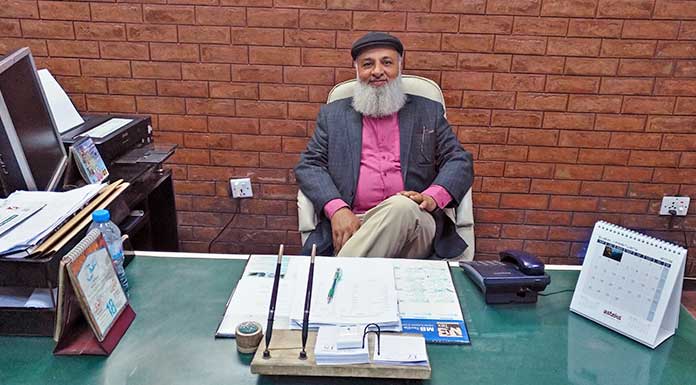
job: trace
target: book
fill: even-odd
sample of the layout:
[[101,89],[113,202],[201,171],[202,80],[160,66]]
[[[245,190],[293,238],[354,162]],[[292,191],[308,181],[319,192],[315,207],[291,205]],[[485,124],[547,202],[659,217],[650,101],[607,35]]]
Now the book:
[[109,173],[104,162],[99,153],[94,142],[91,137],[85,136],[74,143],[70,148],[70,153],[75,161],[77,168],[84,180],[90,184],[98,183],[103,181],[108,177]]

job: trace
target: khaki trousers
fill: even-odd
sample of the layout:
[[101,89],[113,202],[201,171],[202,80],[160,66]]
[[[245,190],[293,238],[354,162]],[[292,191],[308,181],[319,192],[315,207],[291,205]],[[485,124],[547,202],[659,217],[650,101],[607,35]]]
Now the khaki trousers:
[[399,195],[395,195],[385,200],[361,216],[361,225],[357,232],[346,242],[337,255],[343,257],[381,257],[392,258],[396,257],[411,258],[428,258],[432,253],[432,243],[435,232],[435,221],[431,214],[424,210],[420,209],[419,205],[409,198]]

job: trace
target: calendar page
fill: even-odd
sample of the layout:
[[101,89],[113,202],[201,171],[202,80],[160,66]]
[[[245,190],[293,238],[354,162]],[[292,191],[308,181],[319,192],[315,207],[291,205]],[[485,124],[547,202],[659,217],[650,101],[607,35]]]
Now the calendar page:
[[[585,259],[571,304],[571,310],[652,347],[656,346],[675,332],[679,301],[673,306],[673,297],[680,295],[686,252],[683,248],[601,221],[595,225]],[[670,306],[675,309],[667,311]]]

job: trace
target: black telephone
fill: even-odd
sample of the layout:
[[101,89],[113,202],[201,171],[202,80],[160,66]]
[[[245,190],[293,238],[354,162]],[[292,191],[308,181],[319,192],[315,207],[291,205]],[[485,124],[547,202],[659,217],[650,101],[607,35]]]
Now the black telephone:
[[550,277],[544,273],[544,264],[535,256],[519,250],[507,250],[500,253],[500,261],[459,261],[460,266],[464,271],[481,290],[485,296],[486,303],[492,304],[501,303],[533,303],[537,301],[537,293],[544,290],[550,282]]

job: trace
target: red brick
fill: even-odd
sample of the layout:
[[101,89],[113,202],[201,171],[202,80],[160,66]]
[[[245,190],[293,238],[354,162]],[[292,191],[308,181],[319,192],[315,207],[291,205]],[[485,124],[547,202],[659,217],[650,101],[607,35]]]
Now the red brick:
[[657,79],[655,87],[655,94],[662,95],[676,95],[691,96],[696,95],[696,79]]
[[450,13],[465,13],[469,14],[476,13],[480,14],[485,13],[485,0],[432,0],[432,5],[430,10],[433,12]]
[[541,127],[542,119],[542,112],[520,111],[505,111],[497,110],[493,112],[492,121],[492,125],[497,126],[522,127]]
[[[335,47],[336,33],[335,31],[294,30],[285,29],[285,45],[288,46],[311,47],[322,48],[331,48]],[[274,43],[280,43],[277,45],[283,45],[283,35],[281,33],[279,42],[274,38]],[[263,34],[263,30],[259,29],[259,39]],[[274,44],[265,44],[268,45],[276,45]],[[246,30],[249,28],[245,28],[242,30]],[[252,43],[255,44],[262,44],[260,43]]]
[[321,67],[284,67],[284,80],[286,83],[307,84],[311,84],[334,85],[334,74],[333,69]]
[[407,20],[407,30],[410,31],[433,32],[458,32],[459,20],[458,15],[442,14],[412,13],[409,13]]
[[608,57],[651,57],[655,54],[656,42],[649,40],[605,39],[602,43],[601,55]]
[[692,115],[696,114],[696,98],[692,97],[678,97],[677,100],[674,112],[677,114],[687,114]]
[[198,45],[194,44],[157,43],[150,43],[150,47],[151,59],[161,61],[170,61],[195,62],[199,60],[199,56]]
[[592,58],[576,58],[572,57],[566,59],[566,63],[565,70],[566,74],[575,75],[602,75],[607,76],[616,74],[619,61],[618,59]]
[[527,211],[526,216],[525,223],[529,224],[561,226],[566,225],[570,225],[572,216],[572,213],[563,212],[547,211],[535,211]]
[[487,145],[480,145],[480,151],[479,158],[483,160],[514,160],[521,161],[526,159],[527,152],[527,148],[523,146]]
[[536,179],[532,181],[530,193],[543,194],[568,195],[577,195],[580,188],[580,181],[574,181],[550,179]]
[[555,128],[577,130],[590,130],[593,128],[594,118],[594,114],[582,113],[572,113],[546,112],[544,118],[544,122],[543,124],[544,128]]
[[604,78],[600,87],[600,93],[607,94],[645,95],[648,95],[652,93],[653,85],[653,79],[649,78]]
[[507,34],[511,33],[513,24],[513,17],[509,16],[496,16],[460,15],[460,22],[459,31],[465,33],[490,33]]
[[632,213],[645,213],[647,210],[648,200],[630,199],[604,198],[600,198],[598,210],[605,212]]
[[596,211],[598,204],[598,198],[590,197],[582,197],[560,196],[552,196],[549,203],[549,209],[561,211]]
[[604,171],[603,180],[623,181],[634,182],[646,182],[650,181],[653,173],[653,168],[628,167],[606,166]]
[[696,77],[696,60],[683,61],[677,61],[676,67],[674,71],[674,77]]
[[138,96],[137,99],[138,112],[143,113],[162,113],[181,114],[185,113],[185,103],[182,98],[164,97]]
[[132,41],[144,41],[167,42],[177,42],[177,28],[173,25],[154,25],[150,24],[146,25],[140,24],[135,24],[133,25],[128,25],[127,28],[128,39]]
[[[678,162],[679,166],[683,168],[694,167],[696,167],[696,153],[683,153],[680,158]],[[678,158],[680,154],[678,153],[672,153],[676,157]],[[667,194],[670,195],[674,195],[672,194]]]
[[108,112],[114,112],[131,113],[136,111],[135,106],[135,101],[133,96],[102,95],[101,95],[87,95],[87,106],[89,111]]
[[392,11],[430,11],[430,0],[414,0],[406,2],[399,1],[385,0],[379,0],[379,7],[381,10]]
[[507,224],[502,226],[502,230],[501,235],[502,238],[525,239],[546,239],[548,232],[548,226],[517,225],[511,224]]
[[[190,115],[216,115],[231,116],[235,115],[235,104],[234,100],[223,100],[209,99],[191,98],[186,100],[186,113]],[[211,131],[214,123],[211,116]]]
[[370,30],[393,31],[401,31],[406,29],[406,14],[399,12],[357,12],[353,12],[353,28],[357,30]]
[[34,19],[39,17],[39,11],[36,2],[31,1],[19,0],[6,0],[3,5],[0,9],[0,17],[5,17],[12,18],[10,17],[21,18],[34,18]]
[[495,208],[493,209],[475,209],[475,217],[477,223],[524,223],[524,210],[504,210]]
[[517,74],[511,74],[498,73],[494,74],[493,89],[500,90],[523,91],[543,91],[545,80],[545,76],[541,75]]
[[512,128],[509,133],[508,144],[523,145],[530,145],[553,146],[557,144],[559,134],[557,130]]
[[280,83],[283,81],[282,72],[282,67],[278,66],[248,65],[232,65],[232,81],[239,81],[258,82],[267,83]]
[[692,151],[696,150],[696,135],[692,134],[665,134],[662,141],[662,150],[683,151]]
[[273,3],[273,0],[220,0],[220,4],[226,6],[246,6],[267,7],[272,7]]
[[219,166],[231,166],[254,167],[259,167],[259,154],[255,152],[251,152],[223,151],[217,150],[210,152],[211,164]]
[[100,79],[80,77],[58,77],[57,80],[67,93],[82,93],[103,94],[107,93],[107,84],[105,79]]
[[500,204],[500,208],[527,209],[548,209],[549,199],[548,195],[522,194],[505,193],[501,195]]
[[254,117],[277,118],[285,118],[287,115],[287,104],[282,102],[258,101],[237,100],[236,106],[237,116],[244,117]]
[[185,81],[167,80],[157,80],[158,92],[159,96],[172,96],[195,97],[208,97],[208,91],[207,82],[203,81],[193,81],[189,80]]
[[210,96],[213,98],[223,98],[246,99],[258,99],[258,86],[254,84],[231,83],[225,82],[210,82]]
[[405,60],[407,70],[408,69],[435,69],[440,70],[455,69],[457,66],[457,53],[427,52],[418,52],[411,55],[407,53]]
[[26,20],[21,20],[21,24],[22,32],[24,37],[46,38],[69,39],[74,39],[73,23],[66,21],[32,20],[24,19]]
[[293,101],[308,101],[308,88],[305,86],[277,85],[262,85],[259,86],[260,92],[260,99],[264,100]]
[[482,238],[499,238],[500,234],[500,229],[501,225],[497,224],[477,224],[476,231],[476,236]]
[[51,56],[62,57],[95,58],[99,57],[99,48],[97,42],[91,41],[58,40],[47,40],[48,51]]
[[645,126],[645,116],[617,115],[605,115],[599,114],[596,116],[595,129],[599,130],[614,131],[642,131]]
[[128,61],[122,60],[102,60],[82,59],[80,62],[80,66],[83,75],[90,76],[122,77],[130,77],[130,66]]
[[148,43],[113,42],[100,42],[100,47],[101,57],[107,59],[125,59],[144,60],[148,60],[150,56],[149,51]]
[[248,57],[247,47],[239,46],[213,45],[204,45],[200,47],[201,57],[202,61],[206,62],[221,63],[248,63]]
[[229,81],[231,77],[230,74],[230,65],[226,64],[217,64],[195,63],[182,63],[182,77],[186,80],[208,80]]
[[254,118],[242,118],[220,117],[208,117],[208,128],[209,132],[238,133],[244,133],[253,134],[259,132],[259,126],[258,119]]
[[675,102],[675,98],[671,97],[648,97],[632,96],[630,97],[625,97],[622,112],[627,113],[658,114],[671,114],[674,108]]
[[598,93],[599,87],[600,79],[595,77],[567,76],[550,76],[547,77],[546,86],[546,92],[571,93]]
[[88,3],[84,3],[64,1],[38,1],[39,11],[42,19],[67,20],[90,20],[90,6]]
[[446,89],[482,90],[487,90],[491,89],[492,81],[492,74],[488,73],[470,72],[443,72],[442,77],[442,87]]
[[528,161],[539,162],[549,162],[553,163],[564,162],[575,162],[578,157],[578,149],[574,148],[544,147],[530,147],[529,152]]
[[[18,37],[22,35],[22,32],[19,21],[17,20],[0,19],[0,36],[7,36]],[[27,19],[23,21],[28,21]]]
[[626,165],[628,162],[630,151],[626,150],[591,149],[580,149],[580,151],[577,160],[580,163],[587,164],[610,165]]
[[141,5],[133,4],[118,4],[96,3],[91,3],[91,13],[93,22],[94,21],[127,22],[138,23],[143,21]]
[[595,13],[595,9],[597,4],[597,0],[547,0],[543,2],[541,10],[541,16],[556,16],[579,17],[593,17]]
[[378,2],[375,0],[327,0],[327,9],[354,9],[358,10],[373,9],[377,10],[378,6]]
[[[477,191],[473,195],[473,200],[475,207],[480,208],[498,208],[500,193],[482,193]],[[480,223],[477,218],[477,225]]]
[[167,131],[188,132],[197,132],[199,133],[206,132],[207,126],[207,121],[205,117],[175,115],[174,115],[159,115],[159,126],[166,129]]
[[515,108],[525,110],[534,110],[557,111],[563,111],[566,109],[566,105],[568,101],[568,95],[554,94],[543,94],[537,93],[519,92],[517,95],[517,104]]
[[515,18],[515,23],[511,32],[515,34],[526,35],[558,36],[565,36],[566,32],[568,29],[568,19],[548,17],[528,17],[520,16]]
[[532,178],[548,178],[552,177],[554,165],[550,164],[536,163],[516,163],[508,162],[505,166],[504,175],[509,178],[519,178],[523,177]]
[[110,94],[140,95],[156,95],[157,91],[155,81],[153,80],[121,79],[112,79],[108,79],[109,91]]
[[0,52],[5,53],[21,48],[25,47],[29,47],[31,51],[33,56],[48,56],[48,51],[45,39],[38,39],[16,38],[0,38]]
[[275,0],[275,7],[292,8],[324,8],[325,4],[325,0]]
[[243,26],[245,23],[245,8],[215,7],[199,7],[201,6],[195,8],[196,24],[211,25],[238,26]]
[[670,76],[674,65],[671,60],[653,60],[631,59],[621,59],[618,74],[624,76]]
[[569,23],[568,36],[575,37],[620,37],[623,24],[623,20],[609,20],[587,19],[571,19]]
[[661,0],[656,3],[654,14],[655,18],[693,19],[696,18],[696,10],[693,3],[687,0]]
[[611,137],[610,147],[615,148],[642,149],[659,149],[661,138],[661,134],[631,133],[612,133],[612,139]]
[[664,196],[677,195],[679,190],[678,185],[650,184],[652,183],[643,184],[641,183],[630,183],[628,190],[627,197],[632,198],[645,198],[660,199]]
[[242,135],[232,135],[232,150],[249,151],[256,151],[279,152],[281,149],[281,137],[277,136]]
[[463,93],[462,107],[471,108],[489,108],[510,109],[514,108],[514,102],[515,94],[512,92],[491,92],[467,91]]
[[143,5],[143,18],[146,23],[178,24],[193,24],[195,19],[194,7],[190,6],[158,5]]
[[591,131],[560,131],[559,145],[567,147],[600,148],[606,148],[610,141],[610,133]]
[[597,12],[597,17],[635,18],[650,18],[653,6],[654,0],[599,0]]
[[[53,75],[60,75],[77,76],[81,74],[79,61],[78,59],[56,58],[41,58],[35,57],[37,69],[48,68]],[[129,76],[128,66],[126,61],[126,76]]]
[[[632,166],[659,167],[678,167],[680,160],[679,153],[675,152],[643,151],[637,151],[635,150],[631,152],[628,164]],[[655,147],[656,149],[660,146],[658,141],[658,146]]]
[[539,73],[544,74],[548,73],[555,74],[561,74],[563,71],[565,58],[561,57],[539,56],[534,56],[514,55],[512,62],[512,72],[535,73]]
[[596,56],[599,54],[601,41],[599,39],[583,38],[567,38],[551,37],[548,41],[547,54],[550,55],[577,56]]
[[645,131],[670,132],[686,132],[688,133],[696,131],[696,117],[690,116],[657,116],[648,118],[648,123]]
[[568,111],[581,112],[617,113],[621,111],[622,97],[620,96],[608,96],[586,95],[570,95],[568,106]]
[[464,91],[450,90],[443,90],[443,95],[446,107],[448,108],[457,107],[461,107],[462,92]]
[[[317,48],[304,48],[302,51],[302,64],[310,66],[345,67],[351,66],[351,58],[349,53],[344,50],[325,49]],[[299,56],[299,48],[285,48],[288,49],[296,49]]]
[[651,39],[676,39],[679,31],[679,21],[659,21],[637,20],[626,20],[624,23],[624,27],[622,33],[622,38]]
[[302,121],[283,120],[265,119],[261,119],[260,124],[260,134],[271,135],[296,136],[302,137],[306,135],[307,131],[306,123]]
[[251,27],[269,27],[292,28],[298,27],[299,23],[299,12],[295,9],[271,9],[249,8],[247,10],[247,25]]
[[572,223],[573,226],[593,226],[597,221],[602,220],[612,223],[620,223],[623,216],[617,214],[599,213],[574,213]]
[[121,41],[126,40],[126,33],[123,25],[114,23],[98,23],[76,22],[74,24],[76,38],[79,40],[114,40]]
[[504,178],[484,177],[481,192],[510,192],[525,193],[529,192],[530,180],[527,178]]
[[534,16],[539,15],[540,12],[541,0],[518,0],[514,1],[504,0],[488,0],[486,10],[488,14],[497,14],[520,15],[527,15]]
[[261,167],[283,168],[287,168],[287,164],[297,164],[299,160],[299,154],[286,154],[288,153],[280,154],[264,153],[260,153],[260,163]]
[[[571,241],[586,241],[590,239],[592,231],[592,229],[588,228],[578,228],[556,227],[552,227],[549,232],[548,240]],[[575,255],[574,254],[571,250],[571,255]]]
[[445,51],[470,52],[488,52],[492,50],[493,46],[493,36],[487,35],[473,35],[469,34],[465,35],[453,34],[444,34],[442,41],[442,50]]
[[133,72],[133,77],[138,78],[170,79],[181,79],[181,63],[167,63],[145,62],[132,61],[131,63]]
[[682,21],[681,23],[681,27],[679,33],[679,39],[683,39],[684,40],[689,39],[691,40],[696,39],[696,21]]
[[[489,54],[467,53],[462,53],[458,55],[458,65],[460,69],[472,71],[485,71],[506,72],[510,70],[512,55]],[[518,72],[526,72],[524,71],[515,71]]]
[[466,126],[473,126],[486,125],[490,123],[490,116],[491,114],[489,110],[465,109],[448,109],[448,119],[451,124]]
[[504,36],[498,35],[495,40],[495,44],[494,48],[495,52],[519,54],[524,54],[541,55],[545,53],[547,44],[546,37],[534,37],[512,36]]
[[300,10],[299,23],[300,28],[322,29],[335,30],[346,30],[351,28],[351,11],[317,10]]
[[483,127],[463,127],[458,130],[458,138],[461,143],[475,143],[479,144],[484,143],[501,144],[505,144],[507,135],[507,129],[503,128]]
[[186,43],[230,43],[230,31],[229,27],[198,26],[193,26],[179,25],[178,30],[179,42]]
[[663,168],[661,169],[656,169],[652,180],[653,183],[677,183],[681,184],[685,181],[696,180],[696,169],[667,169]]
[[696,42],[659,42],[657,48],[657,52],[656,56],[658,57],[691,58],[696,57]]
[[488,239],[476,239],[476,248],[477,260],[481,255],[483,253],[489,253],[493,256],[489,259],[498,259],[498,252],[501,250],[511,249],[518,250],[522,249],[523,245],[523,241],[521,240]]

